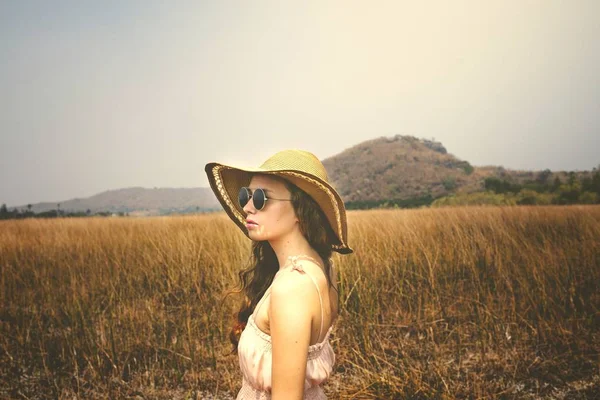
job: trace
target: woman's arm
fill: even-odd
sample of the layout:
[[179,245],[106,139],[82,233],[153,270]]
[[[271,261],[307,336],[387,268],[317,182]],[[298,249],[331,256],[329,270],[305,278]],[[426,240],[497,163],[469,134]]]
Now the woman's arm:
[[269,313],[270,328],[272,344],[272,399],[303,399],[306,372],[307,356],[311,333],[313,303],[317,294],[313,285],[309,278],[296,274],[285,274],[272,286]]

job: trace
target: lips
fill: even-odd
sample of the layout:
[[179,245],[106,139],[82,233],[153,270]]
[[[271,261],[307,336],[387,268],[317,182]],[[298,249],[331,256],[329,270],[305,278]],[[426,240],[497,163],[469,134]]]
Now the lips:
[[247,219],[246,222],[246,226],[248,229],[253,228],[258,226],[258,224],[254,221],[250,219]]

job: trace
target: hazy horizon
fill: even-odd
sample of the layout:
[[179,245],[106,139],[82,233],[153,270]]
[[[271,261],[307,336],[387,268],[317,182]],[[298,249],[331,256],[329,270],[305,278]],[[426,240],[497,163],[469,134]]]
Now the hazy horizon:
[[355,1],[288,3],[272,2],[178,2],[176,6],[155,1],[105,2],[85,5],[75,1],[0,2],[0,181],[0,202],[12,206],[83,198],[108,190],[130,187],[207,187],[203,166],[210,160],[255,167],[278,149],[303,148],[325,159],[359,143],[382,136],[405,135],[438,140],[454,155],[477,166],[500,165],[510,169],[590,170],[600,164],[600,2],[519,1],[393,2],[366,3]]

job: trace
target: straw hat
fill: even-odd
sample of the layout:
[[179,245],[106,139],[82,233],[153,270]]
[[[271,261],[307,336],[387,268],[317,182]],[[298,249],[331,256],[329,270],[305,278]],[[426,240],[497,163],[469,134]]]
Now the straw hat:
[[205,168],[211,188],[229,216],[248,237],[248,232],[245,224],[246,214],[238,203],[237,199],[240,188],[249,185],[253,173],[259,173],[277,176],[287,180],[301,189],[314,199],[324,213],[333,231],[336,235],[336,242],[332,244],[332,250],[346,255],[354,251],[347,245],[347,222],[344,204],[339,195],[329,183],[326,171],[319,159],[310,152],[299,150],[285,150],[277,153],[264,162],[259,168],[239,168],[214,162],[206,164]]

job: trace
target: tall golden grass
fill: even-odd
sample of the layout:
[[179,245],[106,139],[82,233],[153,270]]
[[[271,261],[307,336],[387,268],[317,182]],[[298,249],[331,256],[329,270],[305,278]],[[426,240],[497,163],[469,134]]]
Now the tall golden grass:
[[[444,208],[440,209],[360,211],[349,213],[350,241],[356,254],[335,257],[342,311],[331,339],[337,357],[334,374],[325,388],[330,398],[530,398],[558,396],[589,398],[600,389],[600,206],[573,206],[569,207]],[[77,219],[0,221],[0,397],[19,398],[193,398],[234,396],[242,377],[227,338],[237,298],[222,295],[236,284],[237,271],[249,263],[249,242],[223,213],[210,215],[135,219]]]

